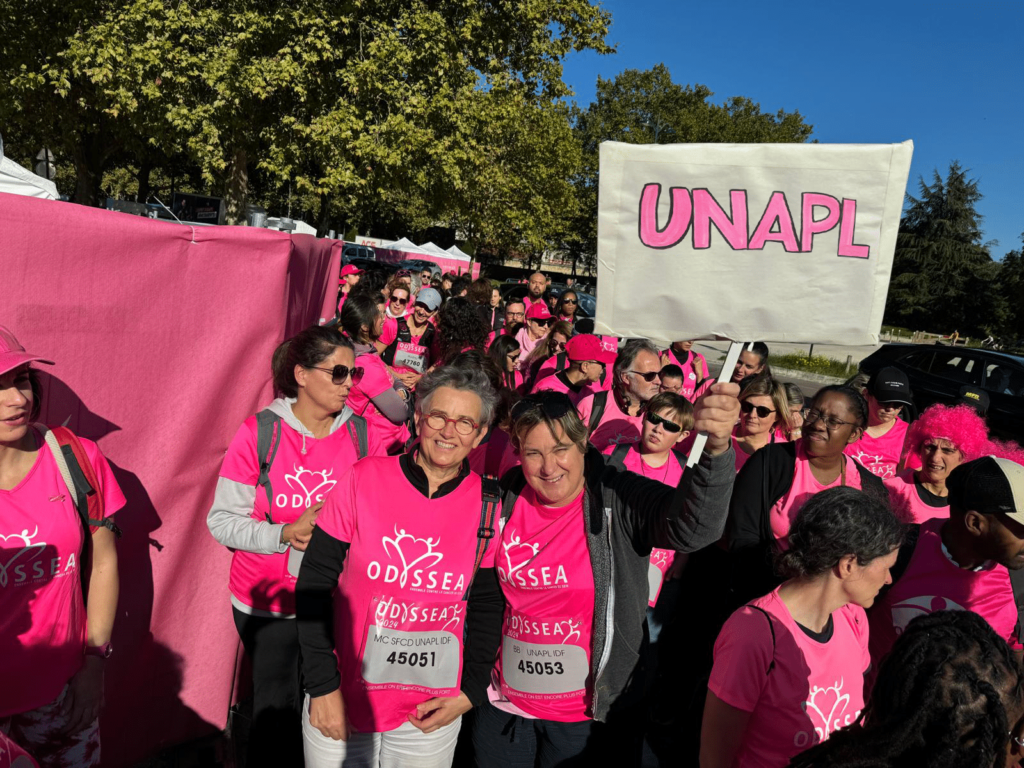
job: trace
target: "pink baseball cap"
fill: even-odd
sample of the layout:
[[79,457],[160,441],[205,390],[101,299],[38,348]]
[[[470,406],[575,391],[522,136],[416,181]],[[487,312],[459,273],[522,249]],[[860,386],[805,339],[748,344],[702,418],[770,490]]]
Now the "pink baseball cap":
[[362,274],[364,270],[361,270],[353,264],[347,264],[341,270],[339,279],[343,281],[343,278],[349,275],[355,275]]
[[526,311],[526,320],[533,319],[540,320],[553,318],[545,302],[541,301],[535,303]]
[[53,361],[44,358],[27,352],[10,330],[0,325],[0,376],[28,362],[38,362],[53,365]]
[[590,361],[595,361],[606,364],[614,364],[616,357],[616,353],[606,348],[598,336],[590,334],[578,334],[570,339],[567,343],[565,349],[568,359],[575,362]]

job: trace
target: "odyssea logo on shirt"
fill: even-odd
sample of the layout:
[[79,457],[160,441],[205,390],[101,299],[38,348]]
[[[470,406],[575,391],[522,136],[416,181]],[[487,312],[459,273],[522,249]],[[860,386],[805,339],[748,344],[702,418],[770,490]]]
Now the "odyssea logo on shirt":
[[874,455],[862,451],[851,457],[878,477],[885,478],[895,477],[895,467],[890,464],[883,463],[884,459],[883,455]]
[[316,503],[322,501],[324,497],[335,485],[336,481],[331,479],[334,470],[310,470],[298,465],[293,465],[295,474],[285,474],[285,480],[294,493],[290,494],[281,493],[275,496],[275,505],[280,508],[290,507],[304,510]]
[[911,621],[919,616],[942,610],[965,610],[962,606],[946,598],[939,596],[920,596],[908,598],[892,606],[892,617],[893,625],[897,635],[900,635]]
[[454,632],[460,625],[464,612],[464,605],[456,603],[440,603],[434,604],[412,603],[398,599],[383,599],[377,605],[375,611],[375,623],[378,627],[387,628],[402,627],[408,629],[409,624],[441,624],[440,629]]
[[38,582],[50,578],[56,578],[76,569],[76,553],[70,553],[64,562],[61,557],[43,557],[48,544],[43,541],[32,542],[39,534],[37,525],[30,535],[26,527],[21,532],[6,535],[0,534],[0,588],[28,583]]
[[842,679],[827,687],[813,686],[806,701],[801,705],[810,720],[817,738],[812,742],[810,731],[798,731],[794,738],[794,746],[804,748],[813,743],[825,741],[835,731],[852,723],[860,715],[859,711],[847,713],[851,696],[843,691],[843,680]]
[[384,563],[373,559],[367,566],[367,577],[374,581],[382,581],[386,584],[396,583],[399,587],[417,591],[440,592],[462,592],[465,588],[465,575],[436,569],[445,555],[436,549],[440,544],[440,538],[419,537],[403,528],[394,527],[394,537],[386,536],[382,538],[383,549],[391,562]]
[[564,565],[560,563],[555,566],[532,567],[532,562],[540,552],[539,544],[522,540],[521,536],[513,528],[509,528],[507,536],[503,531],[501,561],[497,567],[499,578],[502,581],[524,589],[564,588],[569,586]]

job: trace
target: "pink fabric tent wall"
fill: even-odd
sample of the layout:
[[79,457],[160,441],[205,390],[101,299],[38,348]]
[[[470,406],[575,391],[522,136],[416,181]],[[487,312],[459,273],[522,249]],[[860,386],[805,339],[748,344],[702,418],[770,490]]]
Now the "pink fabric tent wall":
[[227,587],[230,553],[213,540],[205,523],[223,454],[241,422],[271,399],[270,358],[282,338],[318,321],[335,300],[340,252],[328,241],[259,229],[231,227],[190,227],[74,205],[0,194],[0,250],[5,286],[0,323],[10,327],[26,347],[58,362],[44,374],[43,422],[68,425],[79,434],[97,441],[110,461],[128,502],[118,519],[125,533],[119,544],[121,594],[106,682],[106,707],[102,718],[104,766],[127,766],[164,747],[225,727],[238,648]]
[[[394,264],[405,260],[412,259],[428,261],[435,263],[445,272],[454,272],[458,274],[470,274],[470,267],[468,263],[462,260],[438,255],[431,253],[411,252],[375,247],[375,253],[378,261]],[[474,280],[479,276],[480,264],[473,264],[471,274]]]

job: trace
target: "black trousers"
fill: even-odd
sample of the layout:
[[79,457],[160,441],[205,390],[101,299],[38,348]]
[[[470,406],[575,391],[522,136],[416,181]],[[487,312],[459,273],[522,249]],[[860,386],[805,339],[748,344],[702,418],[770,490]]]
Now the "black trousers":
[[253,718],[247,751],[247,768],[301,766],[303,761],[301,726],[301,709],[303,698],[300,681],[299,662],[299,646],[296,620],[252,616],[233,608],[235,626],[252,664],[254,697],[253,706]]
[[531,719],[509,714],[487,702],[474,711],[473,743],[477,764],[480,768],[579,768],[606,765],[622,768],[638,768],[641,764],[643,748],[643,729],[642,708],[638,707],[611,717],[607,723],[590,720],[571,723]]

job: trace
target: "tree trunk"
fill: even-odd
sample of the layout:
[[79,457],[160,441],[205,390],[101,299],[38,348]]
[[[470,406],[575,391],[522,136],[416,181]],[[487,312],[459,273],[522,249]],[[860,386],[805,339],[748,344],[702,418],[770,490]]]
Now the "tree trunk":
[[235,153],[229,168],[229,173],[224,201],[225,209],[225,224],[242,225],[246,223],[246,206],[248,190],[247,155],[245,149],[239,149]]
[[93,134],[82,135],[74,147],[72,154],[72,158],[76,171],[76,188],[72,202],[84,205],[95,206],[101,206],[101,187],[102,177],[109,154],[109,148],[101,146],[99,139]]
[[146,204],[151,191],[150,180],[150,176],[153,169],[153,164],[147,160],[143,160],[137,177],[138,183],[138,189],[136,199],[138,203]]

